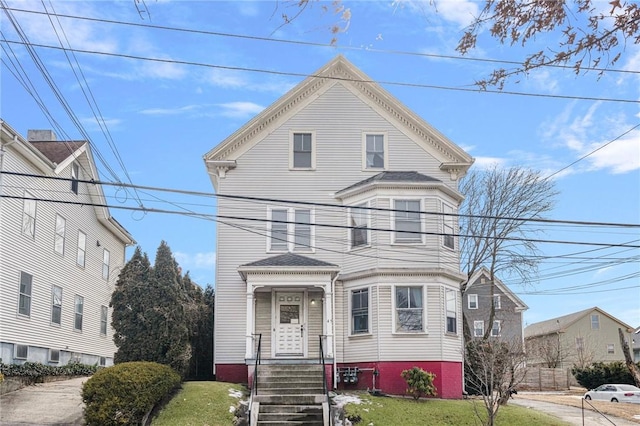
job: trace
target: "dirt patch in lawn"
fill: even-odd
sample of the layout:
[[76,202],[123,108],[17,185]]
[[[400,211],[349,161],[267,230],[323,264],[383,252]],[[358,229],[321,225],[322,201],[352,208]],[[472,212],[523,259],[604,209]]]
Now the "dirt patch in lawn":
[[[583,390],[571,390],[564,392],[539,392],[521,392],[517,395],[513,395],[515,399],[519,398],[542,401],[582,408],[582,397],[585,391]],[[640,424],[640,404],[624,403],[616,403],[604,401],[592,401],[590,403],[602,413],[618,417],[635,422]],[[584,405],[585,409],[593,410],[585,400]]]

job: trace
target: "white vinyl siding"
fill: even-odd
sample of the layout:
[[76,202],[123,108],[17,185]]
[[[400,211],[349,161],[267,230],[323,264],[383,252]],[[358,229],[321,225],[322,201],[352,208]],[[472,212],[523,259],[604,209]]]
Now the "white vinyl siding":
[[104,249],[103,252],[102,273],[102,278],[106,280],[110,279],[109,278],[110,266],[110,252],[106,249]]
[[64,255],[65,240],[66,232],[66,219],[56,213],[55,231],[54,238],[54,248],[55,252],[59,254]]
[[74,329],[80,331],[83,329],[84,305],[84,297],[76,295],[74,303]]
[[349,242],[350,248],[353,248],[370,245],[370,223],[369,212],[366,208],[368,207],[368,203],[364,203],[351,207],[349,210]]
[[20,315],[29,316],[31,315],[32,293],[32,275],[21,271],[19,287],[19,295],[18,312]]
[[62,311],[62,288],[56,285],[52,286],[51,305],[51,324],[61,325]]
[[394,234],[394,243],[423,243],[422,237],[421,209],[421,204],[419,200],[394,200],[393,224]]
[[77,250],[77,257],[76,262],[78,266],[84,267],[86,258],[86,235],[83,231],[78,231]]
[[22,230],[22,234],[35,239],[36,215],[36,201],[31,193],[24,191],[23,210]]

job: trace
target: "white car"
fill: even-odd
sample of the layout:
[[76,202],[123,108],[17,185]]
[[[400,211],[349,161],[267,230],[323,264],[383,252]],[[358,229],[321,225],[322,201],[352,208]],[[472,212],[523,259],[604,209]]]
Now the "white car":
[[586,400],[602,400],[614,402],[619,402],[640,403],[640,388],[632,385],[624,384],[604,384],[585,393],[584,398]]

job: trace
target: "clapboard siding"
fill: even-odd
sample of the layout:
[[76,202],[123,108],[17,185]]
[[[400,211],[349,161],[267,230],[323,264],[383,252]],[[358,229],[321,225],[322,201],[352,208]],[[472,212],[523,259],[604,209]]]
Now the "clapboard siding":
[[255,308],[255,334],[261,334],[261,357],[264,359],[272,356],[271,351],[272,334],[271,329],[271,317],[272,313],[271,309],[272,303],[272,296],[271,292],[256,292],[255,297],[256,301]]
[[[70,182],[6,175],[2,175],[3,195],[23,197],[25,187],[35,198],[54,199],[62,202],[36,201],[35,239],[21,233],[23,205],[23,200],[5,198],[0,202],[1,210],[0,279],[2,287],[3,302],[0,308],[0,322],[3,326],[2,341],[5,345],[24,344],[36,347],[56,349],[83,354],[94,357],[105,357],[110,362],[116,349],[111,328],[111,308],[108,312],[106,336],[100,334],[101,305],[108,307],[118,274],[124,263],[126,244],[101,222],[96,215],[96,210],[89,206],[95,202],[89,195],[88,185],[80,182],[77,196],[70,191]],[[35,174],[43,174],[34,164],[9,145],[5,149],[3,170]],[[33,275],[31,306],[31,313],[29,317],[18,315],[19,284],[21,271]],[[64,255],[54,252],[54,241],[56,213],[66,219]],[[51,313],[52,289],[54,285],[62,288],[61,325],[51,324]],[[74,304],[75,294],[84,297],[83,324],[82,331],[74,330]],[[85,267],[76,265],[78,230],[86,234],[86,246]],[[102,264],[104,248],[110,251],[110,275],[108,280],[102,279]],[[90,179],[87,156],[80,157],[80,179]],[[59,177],[70,178],[70,166],[60,171]],[[67,204],[63,202],[80,202],[85,206]]]
[[[306,305],[308,308],[307,317],[308,323],[308,332],[305,337],[308,341],[308,357],[310,358],[319,359],[319,339],[321,335],[324,335],[323,330],[323,300],[322,302],[323,293],[319,291],[309,291],[308,296],[308,302]],[[310,302],[313,298],[316,303],[312,306]],[[327,354],[327,348],[324,346],[324,353]],[[324,341],[322,345],[327,345]]]

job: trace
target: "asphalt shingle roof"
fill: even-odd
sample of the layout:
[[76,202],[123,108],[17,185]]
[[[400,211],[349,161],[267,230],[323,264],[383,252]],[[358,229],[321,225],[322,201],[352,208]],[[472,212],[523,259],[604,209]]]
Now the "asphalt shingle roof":
[[284,254],[278,255],[266,258],[243,265],[240,267],[337,267],[337,265],[315,259],[309,257],[291,253],[286,253]]
[[440,180],[420,173],[415,171],[384,171],[373,176],[349,186],[338,192],[347,191],[358,187],[367,185],[376,182],[404,182],[408,183],[427,182],[441,182]]
[[51,161],[57,164],[62,162],[74,152],[85,144],[85,141],[31,141],[30,143]]

